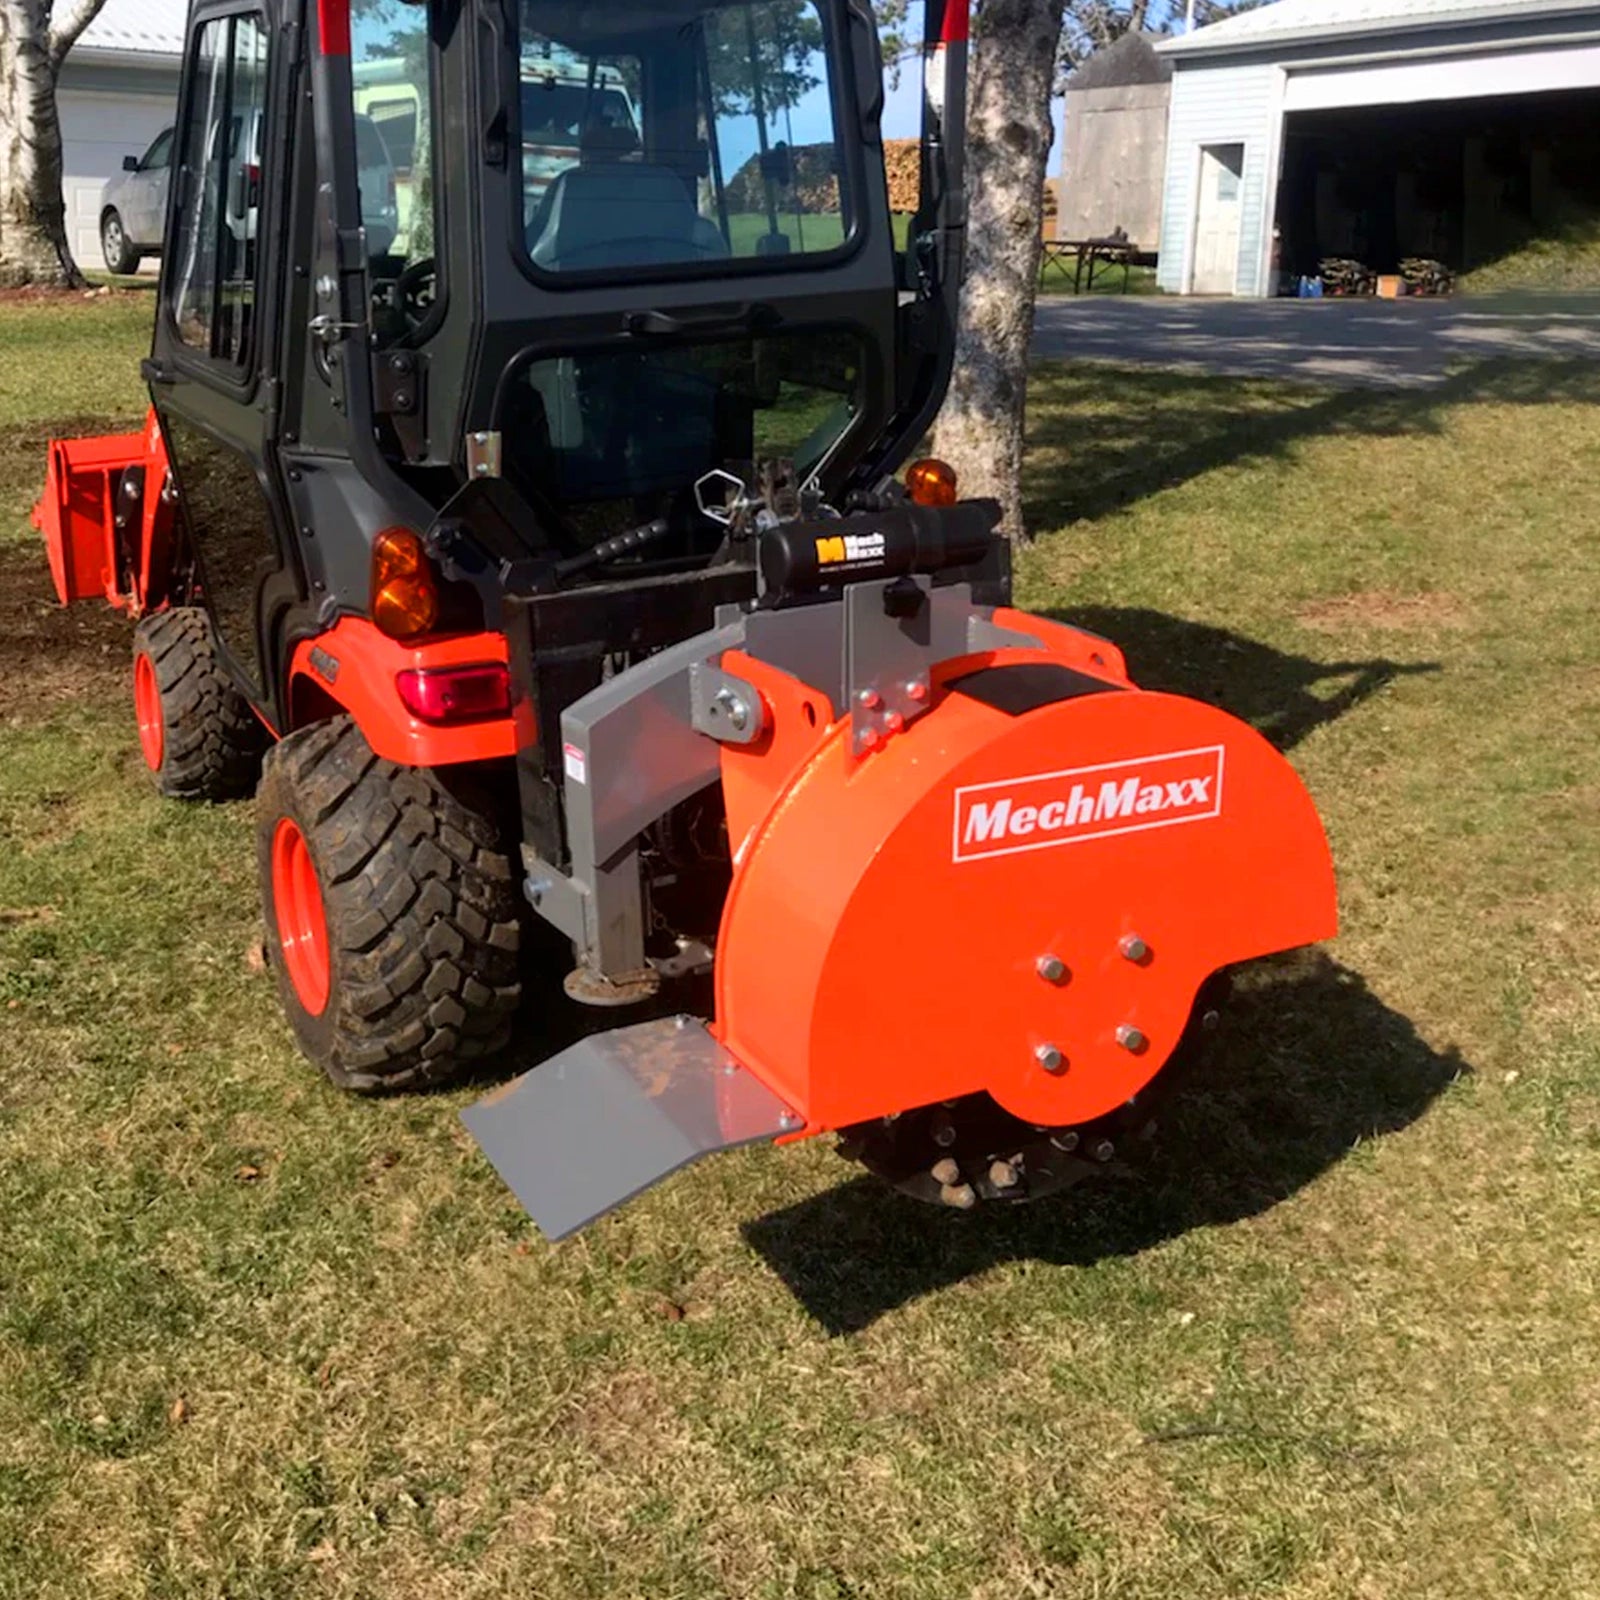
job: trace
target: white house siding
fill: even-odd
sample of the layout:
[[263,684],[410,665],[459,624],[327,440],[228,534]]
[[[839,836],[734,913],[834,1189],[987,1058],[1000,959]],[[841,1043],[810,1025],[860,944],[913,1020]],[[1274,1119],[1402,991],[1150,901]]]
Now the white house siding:
[[177,62],[158,68],[127,68],[103,66],[69,57],[63,68],[57,100],[63,135],[64,190],[70,244],[80,265],[96,269],[104,266],[99,238],[100,195],[107,180],[121,171],[124,156],[142,154],[157,134],[174,122],[178,81]]
[[1179,67],[1173,79],[1158,277],[1161,289],[1180,294],[1188,289],[1195,223],[1195,194],[1203,146],[1237,144],[1244,146],[1237,295],[1262,294],[1264,269],[1263,226],[1276,176],[1281,70],[1271,62],[1235,66]]

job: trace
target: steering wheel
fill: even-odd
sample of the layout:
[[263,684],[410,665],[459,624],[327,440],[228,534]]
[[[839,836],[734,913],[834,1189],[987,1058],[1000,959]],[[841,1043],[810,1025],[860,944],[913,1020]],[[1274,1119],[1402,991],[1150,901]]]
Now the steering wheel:
[[437,265],[434,257],[422,257],[405,267],[394,281],[394,296],[398,307],[409,323],[414,326],[424,321],[434,306],[437,287]]

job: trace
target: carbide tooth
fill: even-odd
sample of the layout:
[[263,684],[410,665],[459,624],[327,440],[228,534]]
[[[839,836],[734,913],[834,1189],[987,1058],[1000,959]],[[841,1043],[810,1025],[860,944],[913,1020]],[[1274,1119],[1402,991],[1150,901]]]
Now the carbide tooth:
[[1016,1166],[1009,1162],[997,1159],[990,1167],[989,1176],[991,1184],[998,1189],[1008,1189],[1016,1187],[1020,1180],[1020,1175]]
[[952,1158],[946,1157],[935,1163],[931,1170],[932,1177],[945,1189],[960,1185],[961,1180],[961,1170],[958,1163]]
[[953,1208],[965,1210],[973,1208],[977,1203],[978,1195],[971,1185],[963,1183],[959,1185],[947,1185],[942,1188],[940,1197],[943,1203]]

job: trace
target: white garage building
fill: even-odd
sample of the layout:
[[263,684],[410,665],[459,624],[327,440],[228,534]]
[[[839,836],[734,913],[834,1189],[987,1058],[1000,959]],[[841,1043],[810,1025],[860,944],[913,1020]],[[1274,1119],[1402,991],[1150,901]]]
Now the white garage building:
[[80,266],[98,268],[103,265],[99,236],[100,195],[105,181],[120,171],[125,155],[142,155],[158,133],[174,124],[186,11],[184,0],[110,0],[69,53],[59,79],[58,102],[64,145],[64,191],[69,241]]
[[1273,293],[1282,277],[1315,270],[1318,259],[1343,255],[1387,273],[1406,255],[1439,259],[1454,270],[1476,264],[1576,206],[1600,210],[1600,0],[1280,0],[1159,46],[1173,73],[1158,279],[1167,292],[1255,296]]

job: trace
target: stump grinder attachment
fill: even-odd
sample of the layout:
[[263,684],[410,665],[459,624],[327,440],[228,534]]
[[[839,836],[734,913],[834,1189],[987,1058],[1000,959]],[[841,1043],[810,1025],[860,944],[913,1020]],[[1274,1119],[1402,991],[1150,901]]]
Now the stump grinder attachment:
[[[62,601],[101,597],[135,618],[132,682],[140,751],[163,794],[195,801],[254,796],[266,946],[294,1038],[338,1087],[367,1093],[439,1083],[464,1066],[576,1031],[527,1002],[528,964],[554,959],[574,1015],[613,1020],[465,1112],[469,1129],[544,1230],[557,1238],[710,1151],[837,1132],[842,1150],[905,1191],[956,1207],[1041,1197],[1112,1157],[1135,1100],[1209,1021],[1229,967],[1333,933],[1335,890],[1320,822],[1287,762],[1251,730],[1209,706],[1139,689],[1109,642],[1011,608],[1009,553],[993,502],[960,499],[950,468],[914,457],[950,386],[964,260],[967,0],[925,0],[918,187],[892,198],[883,140],[884,72],[870,0],[418,0],[395,8],[329,0],[205,1],[189,13],[143,432],[51,444],[38,520]],[[143,246],[156,220],[121,219]]]
[[[746,614],[635,667],[570,707],[562,718],[569,838],[580,843],[572,871],[597,947],[604,943],[606,861],[632,844],[641,815],[664,814],[676,797],[720,783],[734,865],[715,947],[715,1017],[709,1024],[681,1015],[587,1037],[466,1112],[469,1129],[544,1232],[559,1238],[697,1157],[750,1142],[842,1131],[846,1148],[910,1191],[963,1207],[978,1198],[1033,1199],[1075,1176],[1105,1121],[1140,1095],[1185,1038],[1206,980],[1229,966],[1333,934],[1335,890],[1322,828],[1307,794],[1282,756],[1249,727],[1202,703],[1138,689],[1106,640],[1011,610],[974,605],[968,587],[904,578],[851,583],[836,603]],[[793,571],[793,546],[839,536],[821,529],[785,530],[770,565]],[[528,891],[537,901],[554,893],[556,880],[535,861]]]

